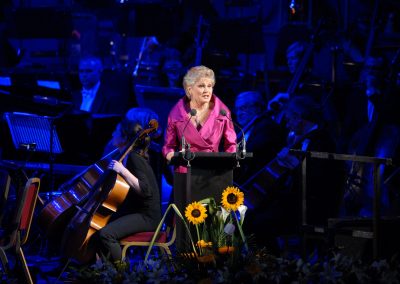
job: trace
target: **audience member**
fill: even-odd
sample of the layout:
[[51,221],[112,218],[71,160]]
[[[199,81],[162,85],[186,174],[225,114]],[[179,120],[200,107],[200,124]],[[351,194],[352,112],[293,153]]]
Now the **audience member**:
[[[266,111],[266,104],[260,93],[255,91],[247,91],[238,94],[235,101],[234,113],[236,120],[241,127],[245,136],[247,152],[253,153],[253,157],[245,160],[241,162],[241,167],[235,170],[234,178],[236,183],[241,184],[263,167],[266,163],[274,158],[279,150],[285,145],[285,130],[272,119],[269,112]],[[243,138],[241,130],[237,128],[237,138],[239,142]]]

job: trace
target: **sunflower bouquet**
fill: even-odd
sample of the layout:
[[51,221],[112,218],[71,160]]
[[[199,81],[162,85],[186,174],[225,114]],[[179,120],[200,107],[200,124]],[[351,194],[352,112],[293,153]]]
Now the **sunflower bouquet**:
[[247,208],[243,205],[244,201],[244,194],[237,187],[229,186],[222,192],[222,201],[219,207],[213,198],[209,198],[190,203],[185,210],[185,216],[189,223],[194,225],[197,238],[196,248],[197,250],[195,253],[200,257],[208,256],[207,259],[216,261],[209,256],[217,254],[232,254],[235,250],[239,251],[239,248],[244,247],[247,251],[247,243],[242,229],[245,213]]

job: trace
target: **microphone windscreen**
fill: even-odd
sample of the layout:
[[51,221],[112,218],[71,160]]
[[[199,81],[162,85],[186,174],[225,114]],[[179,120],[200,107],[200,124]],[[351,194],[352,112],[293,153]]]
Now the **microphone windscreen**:
[[197,112],[196,109],[191,109],[190,111],[190,115],[193,116],[195,116]]
[[227,114],[226,110],[222,109],[221,108],[220,113],[221,115],[226,116]]

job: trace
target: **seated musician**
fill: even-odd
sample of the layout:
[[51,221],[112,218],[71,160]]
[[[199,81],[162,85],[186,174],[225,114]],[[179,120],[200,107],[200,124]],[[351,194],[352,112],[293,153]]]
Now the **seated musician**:
[[[97,240],[99,247],[98,253],[103,259],[107,259],[113,262],[117,262],[121,260],[121,247],[119,243],[120,239],[133,233],[147,231],[154,231],[156,228],[161,218],[160,197],[156,178],[147,158],[147,153],[149,142],[146,138],[139,147],[130,153],[122,163],[115,160],[111,161],[108,168],[118,173],[126,182],[130,186],[130,190],[125,200],[111,218],[110,222],[98,232]],[[131,140],[142,127],[137,121],[131,121],[124,119],[118,126],[113,135],[113,145],[123,150]]]
[[[272,119],[269,112],[266,111],[266,104],[264,99],[258,91],[245,91],[237,95],[235,102],[234,112],[236,120],[242,129],[246,140],[246,151],[253,153],[253,158],[242,160],[241,167],[235,169],[234,179],[236,183],[240,184],[244,183],[247,179],[263,167],[268,161],[272,160],[280,149],[284,146],[286,131]],[[242,139],[242,131],[236,128],[238,142]]]
[[[287,171],[281,171],[282,175],[274,186],[274,190],[270,190],[270,187],[266,188],[267,194],[261,205],[247,212],[252,217],[246,217],[249,232],[254,233],[258,244],[265,245],[274,253],[280,253],[277,243],[277,236],[287,234],[297,234],[299,227],[301,215],[301,162],[304,155],[297,153],[292,153],[289,149],[297,149],[303,151],[335,152],[335,145],[334,141],[324,127],[321,117],[320,108],[309,96],[296,96],[289,101],[284,110],[289,132],[287,146],[280,151],[274,161],[276,166]],[[339,179],[340,173],[340,168],[335,162],[319,159],[309,159],[307,163],[307,223],[315,225],[325,225],[328,217],[333,217],[337,214],[341,194],[339,182],[343,180]]]
[[[158,130],[155,134],[152,135],[152,140],[149,145],[148,150],[149,160],[157,179],[160,190],[162,185],[162,175],[164,174],[166,179],[169,181],[172,179],[171,174],[166,168],[161,151],[162,137],[162,130]],[[139,121],[140,125],[146,126],[148,122],[152,119],[159,121],[159,116],[152,109],[141,107],[136,107],[129,109],[125,115],[125,118],[129,120]],[[112,151],[117,147],[113,144],[113,139],[110,139],[110,140],[104,148],[103,157]]]
[[[400,155],[400,127],[398,109],[398,88],[396,78],[389,77],[390,81],[386,81],[385,71],[390,70],[381,57],[368,57],[365,61],[363,69],[360,75],[360,81],[347,106],[349,110],[353,102],[352,109],[356,108],[357,112],[349,113],[346,122],[346,134],[351,134],[347,148],[348,153],[357,155],[384,158],[391,158],[396,163]],[[398,190],[400,181],[395,167],[387,165],[381,165],[375,178],[372,163],[366,163],[347,162],[347,178],[344,195],[344,201],[343,216],[369,217],[373,216],[375,194],[374,189],[374,179],[379,177],[382,182],[380,186],[380,211],[383,216],[398,216],[400,211]]]
[[106,72],[103,67],[102,61],[98,56],[90,56],[81,57],[79,64],[79,78],[81,89],[72,91],[72,101],[74,106],[74,110],[79,111],[87,112],[91,114],[112,114],[121,115],[126,112],[128,108],[134,104],[131,97],[130,90],[130,78],[123,73],[118,73]]

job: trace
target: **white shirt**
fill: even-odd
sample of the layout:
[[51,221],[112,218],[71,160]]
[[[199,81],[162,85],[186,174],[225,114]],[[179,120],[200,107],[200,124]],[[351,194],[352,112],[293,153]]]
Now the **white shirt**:
[[81,94],[82,92],[82,102],[80,108],[80,110],[91,112],[91,108],[95,98],[100,85],[100,82],[98,82],[93,88],[89,89],[82,89]]

